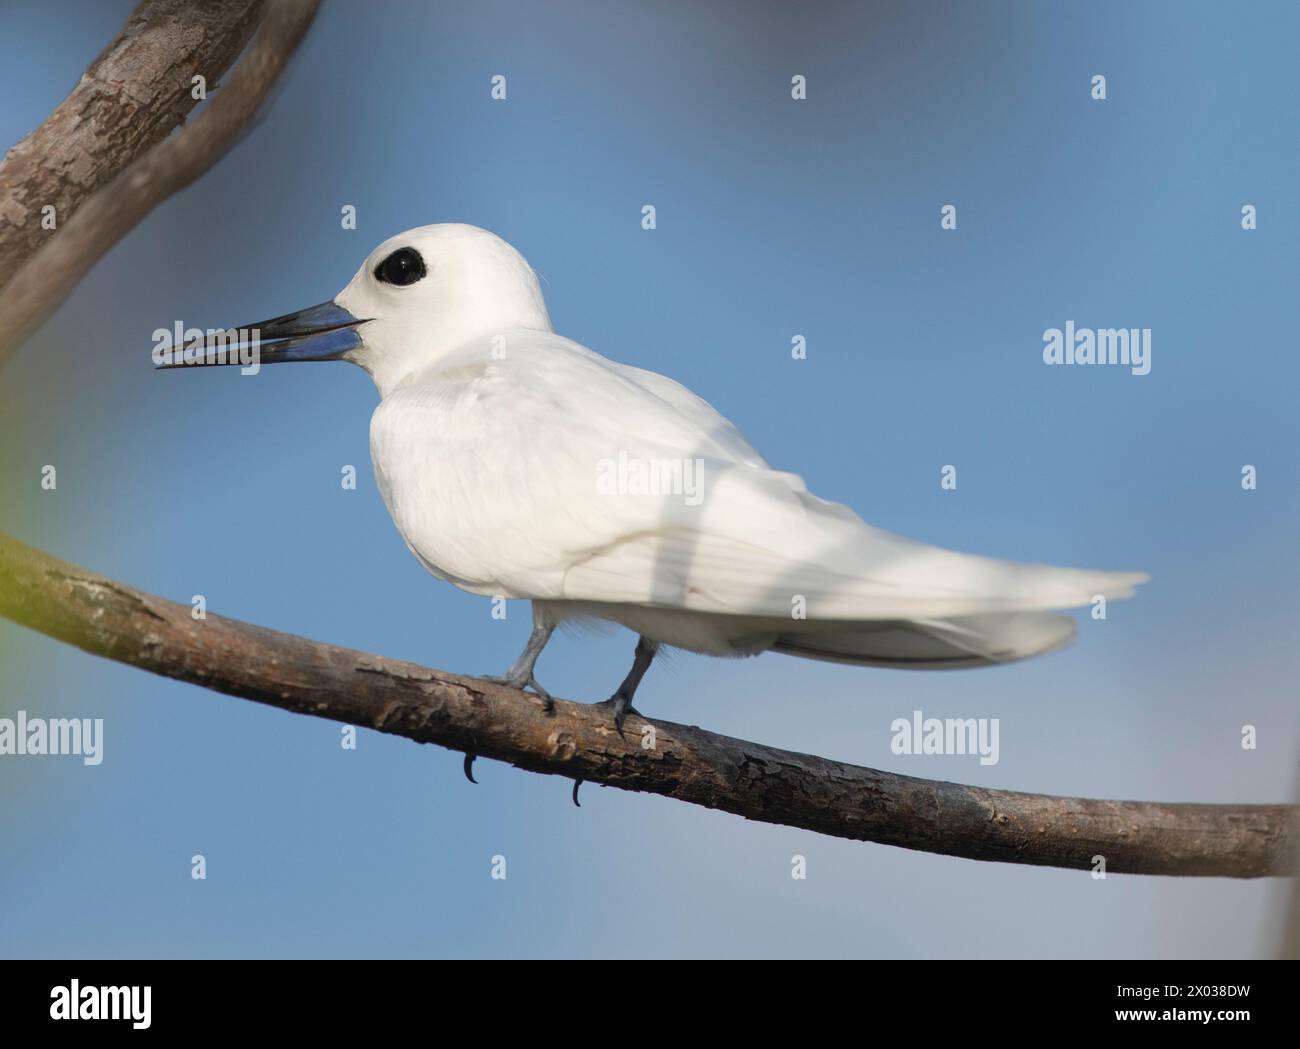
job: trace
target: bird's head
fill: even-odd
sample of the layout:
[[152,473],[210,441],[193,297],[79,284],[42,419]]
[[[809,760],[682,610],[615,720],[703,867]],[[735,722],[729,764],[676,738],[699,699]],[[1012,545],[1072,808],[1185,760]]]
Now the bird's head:
[[382,393],[434,363],[440,355],[472,340],[515,329],[552,330],[536,275],[519,251],[489,231],[463,224],[440,224],[411,229],[380,244],[367,258],[350,282],[333,300],[259,323],[210,334],[202,341],[154,360],[162,369],[193,365],[244,364],[253,359],[258,365],[302,361],[347,360],[368,370]]

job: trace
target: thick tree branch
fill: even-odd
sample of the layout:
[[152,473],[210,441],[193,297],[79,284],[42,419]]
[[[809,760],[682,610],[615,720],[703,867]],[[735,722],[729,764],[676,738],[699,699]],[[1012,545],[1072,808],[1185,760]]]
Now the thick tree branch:
[[199,100],[193,97],[192,77],[202,74],[208,88],[214,88],[249,40],[261,14],[264,0],[144,0],[70,93],[42,125],[14,146],[0,163],[0,287],[9,281],[25,259],[53,233],[42,225],[42,208],[52,205],[59,225],[69,220],[81,203],[180,125]]
[[54,312],[93,264],[157,205],[201,176],[231,147],[253,119],[313,19],[319,0],[267,0],[266,14],[252,42],[224,89],[217,92],[192,123],[153,148],[82,204],[58,231],[45,241],[0,291],[0,367],[6,362],[22,341]]
[[662,795],[760,820],[837,836],[974,859],[1086,869],[1104,855],[1108,872],[1243,877],[1289,873],[1300,811],[1281,805],[1166,804],[1053,797],[916,779],[733,739],[690,727],[629,717],[621,739],[605,709],[560,700],[548,715],[536,697],[488,682],[329,645],[212,615],[195,622],[187,608],[69,565],[0,535],[0,615],[100,656],[236,696],[512,763],[525,769]]

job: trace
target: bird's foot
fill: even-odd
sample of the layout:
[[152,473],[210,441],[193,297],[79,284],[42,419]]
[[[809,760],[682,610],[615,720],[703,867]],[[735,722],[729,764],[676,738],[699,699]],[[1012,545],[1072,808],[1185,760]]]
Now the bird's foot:
[[549,714],[554,712],[554,701],[550,694],[540,685],[531,673],[514,675],[508,673],[504,675],[485,675],[484,679],[494,683],[504,685],[521,690],[530,689],[542,700],[544,711]]
[[620,691],[607,700],[592,704],[596,706],[607,707],[612,711],[616,729],[620,737],[624,737],[623,726],[627,715],[632,714],[640,717],[644,716],[632,706],[631,698]]

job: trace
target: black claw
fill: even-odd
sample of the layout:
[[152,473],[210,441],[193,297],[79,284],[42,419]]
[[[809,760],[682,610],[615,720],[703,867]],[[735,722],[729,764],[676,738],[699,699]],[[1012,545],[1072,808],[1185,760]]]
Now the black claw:
[[542,703],[544,712],[548,714],[553,713],[554,709],[554,701],[550,694],[544,689],[534,680],[530,680],[529,684]]
[[594,705],[607,707],[611,709],[616,729],[621,738],[626,738],[623,729],[624,723],[628,714],[640,715],[627,700],[617,694],[609,699]]
[[580,803],[578,800],[578,794],[579,788],[584,781],[579,779],[574,782],[572,793],[573,804],[577,807],[581,807]]
[[463,770],[466,777],[471,783],[478,784],[472,774],[472,767],[477,755],[471,752],[467,752],[464,759]]
[[550,695],[531,675],[525,678],[517,677],[487,675],[484,679],[489,681],[522,691],[531,689],[542,702],[544,712],[550,714],[554,712],[555,706],[554,700]]
[[625,738],[623,727],[627,717],[630,713],[641,717],[639,712],[628,702],[618,697],[614,697],[610,702],[613,708],[613,715],[616,729],[621,738]]

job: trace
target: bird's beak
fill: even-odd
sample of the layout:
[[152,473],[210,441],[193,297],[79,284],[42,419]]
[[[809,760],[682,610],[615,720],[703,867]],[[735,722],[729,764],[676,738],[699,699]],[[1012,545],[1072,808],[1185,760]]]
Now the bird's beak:
[[255,370],[257,365],[287,362],[337,360],[362,346],[362,340],[356,328],[368,321],[356,317],[346,309],[331,301],[255,324],[233,329],[210,330],[200,338],[177,339],[173,347],[155,345],[153,359],[158,368],[167,369],[185,366],[242,365],[246,371]]

